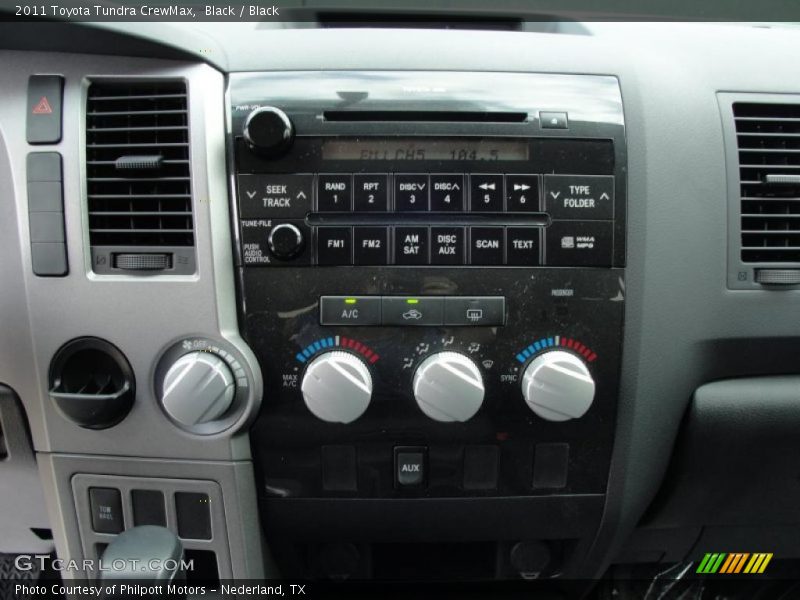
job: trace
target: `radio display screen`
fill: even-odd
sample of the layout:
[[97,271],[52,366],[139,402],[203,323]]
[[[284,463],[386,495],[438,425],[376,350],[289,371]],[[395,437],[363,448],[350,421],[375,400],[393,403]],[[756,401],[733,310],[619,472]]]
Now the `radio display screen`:
[[527,161],[529,157],[529,145],[526,140],[505,138],[462,138],[456,137],[442,138],[407,137],[387,138],[336,138],[324,140],[322,144],[322,160],[386,161]]

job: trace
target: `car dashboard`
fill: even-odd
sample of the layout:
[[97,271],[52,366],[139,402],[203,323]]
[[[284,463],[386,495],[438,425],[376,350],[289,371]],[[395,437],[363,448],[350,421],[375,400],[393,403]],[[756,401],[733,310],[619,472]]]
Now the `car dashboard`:
[[[121,533],[140,525],[165,526],[204,570],[199,580],[402,580],[583,582],[582,594],[614,567],[699,563],[710,552],[769,552],[777,559],[799,559],[796,475],[798,295],[800,288],[796,122],[800,116],[794,29],[737,24],[569,23],[518,30],[354,25],[339,17],[329,27],[206,23],[199,26],[29,24],[0,48],[0,320],[0,420],[6,457],[0,463],[0,551],[47,553],[78,560],[99,558]],[[63,578],[92,578],[82,569]]]

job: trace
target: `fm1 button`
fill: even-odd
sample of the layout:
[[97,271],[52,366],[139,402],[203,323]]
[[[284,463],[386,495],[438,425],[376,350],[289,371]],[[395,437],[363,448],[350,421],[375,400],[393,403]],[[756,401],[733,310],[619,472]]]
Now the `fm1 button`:
[[320,301],[320,325],[351,325],[356,326],[379,325],[381,321],[381,298],[373,296],[321,296]]
[[352,231],[350,227],[320,227],[317,231],[317,262],[321,265],[348,265],[352,264]]
[[438,265],[460,265],[464,264],[465,237],[465,230],[461,227],[431,227],[431,264]]
[[425,459],[426,453],[424,448],[396,447],[394,454],[395,462],[395,479],[397,487],[401,488],[414,487],[419,487],[424,485],[426,476],[425,469]]
[[613,218],[614,187],[614,176],[607,176],[546,175],[544,179],[545,195],[545,206],[552,219],[597,220],[609,220]]

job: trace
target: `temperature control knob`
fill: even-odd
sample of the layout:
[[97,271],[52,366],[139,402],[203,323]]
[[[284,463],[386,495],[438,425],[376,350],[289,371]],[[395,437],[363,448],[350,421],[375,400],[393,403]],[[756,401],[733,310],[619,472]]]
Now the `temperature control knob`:
[[164,377],[161,401],[165,411],[177,422],[187,427],[216,420],[228,410],[235,396],[235,379],[227,363],[220,357],[210,352],[195,351],[183,355],[169,367]]
[[302,380],[301,391],[306,405],[313,414],[324,421],[338,423],[350,423],[362,415],[370,403],[373,387],[371,374],[364,361],[349,352],[339,351],[331,351],[318,356],[309,363]]
[[290,119],[284,112],[277,108],[269,106],[265,106],[253,110],[246,119],[243,128],[243,137],[250,150],[262,156],[270,158],[279,156],[289,150],[294,138],[294,127]]
[[469,420],[481,407],[484,397],[484,386],[480,371],[475,363],[467,357],[456,352],[447,351],[434,354],[425,359],[416,370],[413,381],[413,389],[416,400],[420,408],[428,417],[441,422],[463,422]]
[[537,356],[525,369],[522,380],[522,389],[526,404],[539,416],[550,421],[565,421],[583,416],[592,404],[595,392],[595,383],[588,369],[582,360],[568,352],[556,350]]

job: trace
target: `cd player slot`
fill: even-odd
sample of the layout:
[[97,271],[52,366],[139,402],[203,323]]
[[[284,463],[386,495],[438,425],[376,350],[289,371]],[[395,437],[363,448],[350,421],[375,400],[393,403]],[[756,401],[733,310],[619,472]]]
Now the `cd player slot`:
[[522,123],[526,121],[529,113],[523,112],[457,111],[395,111],[339,110],[330,110],[323,113],[325,120],[335,122],[468,122],[491,123]]
[[356,213],[317,213],[308,213],[306,223],[310,226],[327,226],[336,225],[349,226],[372,225],[378,226],[415,225],[464,225],[479,226],[484,225],[491,226],[508,225],[521,226],[544,227],[550,225],[550,217],[545,213],[516,214],[502,213],[493,214],[409,213],[362,214]]

